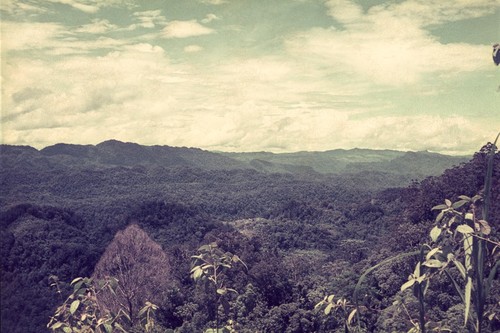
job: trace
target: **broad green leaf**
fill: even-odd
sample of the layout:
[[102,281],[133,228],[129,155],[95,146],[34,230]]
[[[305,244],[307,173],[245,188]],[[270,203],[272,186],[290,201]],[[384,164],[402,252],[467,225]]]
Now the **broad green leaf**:
[[347,321],[348,325],[351,325],[353,319],[357,311],[357,308],[356,308],[352,310],[349,315]]
[[64,324],[61,322],[56,322],[54,325],[50,326],[50,329],[54,330],[62,326]]
[[419,277],[420,275],[420,267],[421,263],[419,262],[418,262],[415,268],[414,273],[413,272],[414,277]]
[[218,290],[217,288],[217,293],[221,295],[225,295],[227,292],[228,291],[224,288],[219,288]]
[[201,268],[204,272],[205,271],[210,268],[214,268],[214,265],[206,263],[206,264],[201,265],[200,269]]
[[464,195],[460,195],[458,198],[462,200],[469,201],[473,200],[469,197]]
[[463,244],[465,255],[465,267],[467,271],[472,270],[471,258],[473,245],[472,236],[469,234],[464,234]]
[[413,284],[417,281],[414,279],[412,279],[408,281],[401,286],[401,291],[403,291],[412,286],[413,286]]
[[325,302],[324,301],[320,301],[320,302],[316,304],[314,308],[315,310],[319,308],[320,307],[322,307]]
[[445,199],[445,203],[448,208],[451,207],[452,207],[452,203],[449,199]]
[[443,266],[444,265],[441,261],[434,259],[430,259],[423,263],[423,265],[428,267],[435,268],[439,268]]
[[71,327],[65,326],[64,328],[63,326],[63,331],[66,333],[72,333],[73,329],[72,331]]
[[421,283],[426,279],[426,274],[423,274],[423,275],[417,278],[416,281],[416,282],[420,284]]
[[442,252],[439,247],[437,248],[435,248],[428,252],[426,256],[426,260],[428,260],[432,258],[432,255],[433,257],[436,253],[440,253]]
[[448,208],[448,206],[444,204],[439,204],[441,205],[437,205],[431,208],[433,209],[430,210],[442,210]]
[[70,306],[70,313],[73,314],[75,313],[78,308],[80,304],[80,301],[78,300],[76,300],[72,302]]
[[113,332],[113,328],[111,324],[107,323],[104,323],[103,325],[107,333],[111,333]]
[[465,288],[465,293],[464,297],[465,303],[465,315],[464,313],[465,321],[464,326],[467,324],[468,316],[470,309],[471,300],[472,284],[472,278],[468,276],[467,281]]
[[127,331],[117,322],[115,322],[115,328],[117,328],[121,330],[121,331],[126,333]]
[[437,221],[438,223],[443,219],[445,211],[443,210],[437,215],[436,219],[436,223]]
[[327,299],[327,302],[331,303],[333,301],[334,297],[333,293],[332,295],[329,295]]
[[331,303],[329,304],[328,304],[324,311],[325,315],[328,315],[331,311],[331,309],[335,306]]
[[469,202],[466,200],[460,200],[458,201],[454,203],[453,203],[452,207],[453,209],[457,209],[461,207],[467,203]]
[[78,281],[78,282],[74,284],[74,291],[76,291],[80,289],[83,283],[83,281]]
[[465,279],[467,274],[466,275],[466,270],[464,266],[463,266],[461,262],[455,259],[454,258],[453,262],[457,268],[464,279]]
[[192,277],[194,280],[198,280],[201,276],[202,277],[204,272],[203,271],[200,266],[196,266],[192,271]]
[[430,234],[431,240],[434,242],[436,242],[441,233],[442,229],[437,226],[436,226],[431,230]]
[[204,245],[200,247],[199,247],[198,251],[201,252],[208,251],[210,250],[210,246],[208,245]]
[[478,222],[480,231],[482,233],[485,235],[489,235],[491,232],[491,228],[487,221],[483,220],[479,220]]
[[476,202],[477,201],[482,199],[482,196],[480,195],[475,195],[472,199],[472,200],[475,204]]
[[71,280],[73,281],[69,284],[72,285],[77,282],[83,280],[83,278],[82,277],[78,277],[73,280]]
[[148,310],[148,306],[143,306],[145,307],[141,308],[138,314],[138,317],[142,317],[144,313]]
[[472,221],[473,219],[474,221],[474,215],[471,213],[466,213],[465,215],[465,219],[468,220]]
[[455,229],[459,232],[463,234],[470,234],[474,232],[474,230],[469,226],[465,224],[461,224],[463,225],[460,225]]

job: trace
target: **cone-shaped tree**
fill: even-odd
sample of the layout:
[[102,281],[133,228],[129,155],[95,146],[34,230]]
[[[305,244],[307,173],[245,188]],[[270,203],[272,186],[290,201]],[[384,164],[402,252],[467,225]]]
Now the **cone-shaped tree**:
[[118,278],[118,291],[115,295],[110,292],[104,292],[98,295],[98,300],[101,305],[115,313],[121,309],[130,317],[132,326],[136,322],[138,313],[147,301],[158,304],[162,299],[162,295],[171,284],[171,277],[168,257],[159,244],[154,241],[136,224],[132,224],[122,231],[118,232],[101,257],[95,268],[93,277],[101,279],[107,276]]

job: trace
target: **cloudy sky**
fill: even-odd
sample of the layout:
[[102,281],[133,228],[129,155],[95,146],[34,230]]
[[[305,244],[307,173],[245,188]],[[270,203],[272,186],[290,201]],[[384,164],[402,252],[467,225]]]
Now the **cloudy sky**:
[[500,42],[500,1],[489,0],[181,0],[1,0],[1,43],[2,81],[1,139],[3,143],[41,147],[61,142],[93,145],[110,138],[143,144],[198,147],[209,150],[289,152],[293,151],[362,148],[435,151],[451,154],[470,154],[495,137],[500,129],[500,70],[491,60],[492,43]]

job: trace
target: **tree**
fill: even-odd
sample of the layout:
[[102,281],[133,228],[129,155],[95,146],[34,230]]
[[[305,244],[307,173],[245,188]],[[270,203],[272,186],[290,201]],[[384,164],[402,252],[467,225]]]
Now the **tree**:
[[122,231],[118,232],[101,257],[95,268],[93,278],[101,279],[111,276],[116,277],[118,281],[116,296],[108,291],[101,293],[98,297],[99,302],[106,308],[113,312],[124,311],[130,317],[132,326],[137,322],[139,312],[145,302],[160,303],[162,299],[162,295],[168,287],[172,285],[169,261],[168,257],[159,244],[155,242],[136,224],[132,224]]
[[191,276],[196,281],[207,279],[214,292],[216,301],[215,308],[215,317],[216,329],[207,331],[219,332],[219,321],[218,310],[220,303],[228,300],[223,298],[223,297],[228,295],[229,292],[237,293],[237,291],[227,286],[227,278],[225,271],[232,268],[235,263],[240,263],[247,267],[238,256],[231,253],[222,251],[215,242],[201,246],[198,250],[200,254],[192,256],[193,260],[193,267],[191,270]]

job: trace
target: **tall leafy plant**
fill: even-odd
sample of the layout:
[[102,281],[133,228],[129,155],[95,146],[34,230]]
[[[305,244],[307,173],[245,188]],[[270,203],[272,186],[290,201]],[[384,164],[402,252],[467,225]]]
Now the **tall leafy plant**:
[[221,301],[231,293],[238,293],[235,289],[229,288],[227,278],[226,271],[233,268],[234,264],[240,263],[246,267],[245,263],[236,255],[229,252],[224,252],[218,247],[217,243],[214,242],[209,244],[201,246],[198,250],[199,254],[192,256],[193,262],[191,272],[191,277],[196,281],[208,281],[209,288],[211,288],[215,295],[215,316],[216,328],[207,330],[207,332],[225,332],[229,330],[226,328],[219,331],[220,322],[218,309]]
[[[493,181],[493,166],[498,137],[490,147],[487,157],[487,164],[483,192],[473,197],[462,195],[454,202],[446,198],[444,203],[431,208],[439,212],[435,220],[435,225],[430,232],[431,244],[423,246],[421,257],[417,264],[415,271],[402,286],[401,290],[413,287],[420,305],[419,312],[421,332],[425,332],[425,319],[424,296],[430,280],[438,274],[446,274],[464,304],[464,328],[469,322],[474,332],[481,333],[485,324],[487,301],[500,261],[492,255],[500,246],[497,235],[492,235],[492,228],[488,222],[491,202],[491,189]],[[455,278],[451,271],[456,269],[459,273],[459,279]]]

